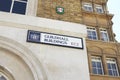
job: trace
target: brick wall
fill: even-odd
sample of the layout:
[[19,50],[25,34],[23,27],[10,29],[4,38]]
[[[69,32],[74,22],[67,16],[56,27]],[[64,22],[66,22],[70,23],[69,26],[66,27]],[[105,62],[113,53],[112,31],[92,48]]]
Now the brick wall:
[[[37,16],[41,17],[54,19],[66,21],[79,23],[82,22],[81,16],[82,18],[81,9],[81,4],[80,0],[74,0],[76,1],[72,0],[39,0],[38,5],[38,10],[37,8],[38,12],[37,10]],[[56,7],[59,6],[64,8],[64,14],[57,14],[56,11]]]

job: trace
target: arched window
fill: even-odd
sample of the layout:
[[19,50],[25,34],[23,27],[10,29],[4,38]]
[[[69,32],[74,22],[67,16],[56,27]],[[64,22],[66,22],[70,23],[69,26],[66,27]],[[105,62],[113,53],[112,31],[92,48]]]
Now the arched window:
[[0,80],[8,80],[4,74],[0,73]]
[[15,80],[12,74],[4,67],[0,65],[0,80]]
[[21,14],[25,14],[26,12],[27,0],[0,0],[0,11],[8,12],[13,13]]

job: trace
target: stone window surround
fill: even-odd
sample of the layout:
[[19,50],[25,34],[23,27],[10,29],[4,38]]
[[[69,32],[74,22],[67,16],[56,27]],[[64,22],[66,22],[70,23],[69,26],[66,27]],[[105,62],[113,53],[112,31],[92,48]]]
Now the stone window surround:
[[5,67],[0,65],[0,76],[2,76],[7,80],[15,80],[10,71],[6,69],[8,68]]
[[9,80],[6,75],[4,75],[1,71],[0,73],[0,79],[2,76],[5,80]]
[[[103,28],[99,28],[100,35],[101,35],[101,33],[107,34],[106,35],[106,37],[104,37],[102,36],[103,37],[100,36],[100,40],[108,42],[109,41],[109,37],[108,34],[107,29]],[[106,39],[104,40],[102,40],[102,38]]]
[[[98,14],[104,13],[104,11],[103,6],[98,4],[87,2],[82,2],[82,9],[86,11],[100,13]],[[84,8],[85,6],[91,8],[91,10],[87,10]],[[99,12],[95,9],[101,9],[101,12]]]
[[93,8],[91,3],[83,2],[82,5],[83,10],[91,12],[93,12]]
[[[115,58],[106,58],[107,64],[109,64],[111,66],[113,64],[115,64],[116,69],[113,70],[113,68],[109,69],[108,70],[112,71],[112,73],[113,74],[109,76],[119,76],[119,73],[117,63]],[[116,75],[114,74],[113,71],[115,71],[117,72]],[[109,72],[108,71],[108,73],[109,73]]]
[[[93,40],[98,40],[97,31],[95,27],[87,27],[87,31],[94,31],[96,34],[96,39],[90,39]],[[88,37],[88,39],[89,39],[89,38]]]
[[[109,42],[110,41],[110,37],[108,36],[110,36],[108,32],[109,32],[108,29],[104,28],[106,27],[99,26],[97,27],[93,26],[95,27],[87,26],[87,29],[92,28],[90,29],[94,28],[96,31],[97,39],[95,40],[99,40],[105,42]],[[107,35],[107,41],[103,40],[101,40],[101,33],[99,32],[104,31],[105,31],[105,32]],[[89,40],[94,40],[92,39],[86,38]]]
[[26,15],[32,16],[36,16],[37,14],[38,1],[39,0],[28,0],[28,2],[26,10]]
[[[95,12],[99,13],[103,13],[103,9],[102,5],[95,4],[94,7],[95,5]],[[98,12],[98,10],[99,10],[99,11]],[[100,12],[100,10],[101,10],[101,11]]]
[[[117,56],[113,55],[115,56],[107,54],[98,54],[94,52],[92,53],[93,52],[88,52],[88,57],[89,69],[90,75],[96,75],[92,73],[92,66],[91,59],[92,61],[92,56],[96,56],[101,57],[101,59],[103,66],[104,75],[101,76],[106,76],[106,75],[111,77],[115,77],[116,76],[112,76],[108,75],[108,71],[107,64],[105,63],[107,63],[106,59],[108,58],[112,58],[116,59],[116,63],[118,64],[118,60]],[[117,64],[118,70],[119,73],[120,71],[119,72],[120,68]],[[118,77],[119,77],[119,76],[118,75]]]
[[[101,57],[96,56],[92,56],[92,57],[91,61],[97,63],[99,62],[101,67],[102,68],[95,66],[97,67],[94,67],[95,68],[97,69],[97,74],[99,75],[99,72],[98,71],[101,70],[102,73],[100,75],[104,75],[103,67]],[[93,67],[92,65],[92,69]],[[94,72],[93,74],[95,74]],[[99,70],[98,70],[98,69],[99,69]]]

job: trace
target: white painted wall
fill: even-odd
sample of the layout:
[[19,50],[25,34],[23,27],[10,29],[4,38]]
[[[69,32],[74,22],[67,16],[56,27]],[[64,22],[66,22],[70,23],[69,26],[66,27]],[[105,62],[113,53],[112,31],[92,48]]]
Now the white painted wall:
[[0,21],[10,22],[13,23],[26,25],[35,26],[41,28],[46,28],[59,30],[68,31],[81,34],[82,36],[86,37],[87,31],[86,30],[86,26],[84,25],[74,23],[62,21],[55,20],[43,18],[38,17],[28,16],[16,14],[12,14],[8,13],[0,12]]
[[[10,27],[9,25],[6,26],[1,23],[0,24],[0,36],[6,37],[15,41],[23,45],[31,51],[32,51],[37,58],[41,61],[47,75],[48,79],[49,80],[90,80],[89,74],[87,57],[86,46],[85,38],[86,32],[86,27],[83,25],[72,23],[60,21],[51,20],[49,19],[37,18],[28,16],[14,15],[9,15],[5,14],[1,15],[0,13],[0,22],[2,22],[11,23]],[[48,29],[43,31],[46,32],[50,29],[55,30],[57,29],[58,31],[57,35],[58,34],[64,35],[65,34],[61,34],[60,31],[64,32],[69,31],[71,35],[72,34],[77,33],[78,35],[80,34],[84,34],[80,37],[83,38],[84,45],[84,49],[78,49],[65,47],[49,45],[26,42],[27,37],[27,33],[28,29],[24,28],[11,27],[16,24],[17,24],[16,26],[21,25],[29,25],[35,27],[35,26],[39,26],[39,28],[43,28],[44,27]],[[20,45],[15,45],[18,46]],[[74,37],[76,37],[75,35]]]

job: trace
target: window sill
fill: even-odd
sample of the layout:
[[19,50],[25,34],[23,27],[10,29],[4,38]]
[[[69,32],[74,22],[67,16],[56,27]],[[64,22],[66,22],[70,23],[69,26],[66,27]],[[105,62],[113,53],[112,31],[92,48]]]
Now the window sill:
[[101,15],[106,16],[106,13],[102,12],[104,13],[100,13],[91,11],[82,10],[82,12],[87,13],[89,13],[95,15]]
[[114,78],[120,78],[120,76],[116,76],[104,75],[105,74],[102,75],[98,74],[94,74],[90,73],[90,76],[96,76],[103,77]]
[[94,40],[93,40],[86,38],[86,40],[91,41],[101,42],[106,43],[116,43],[113,41],[109,41],[97,40],[98,39]]

